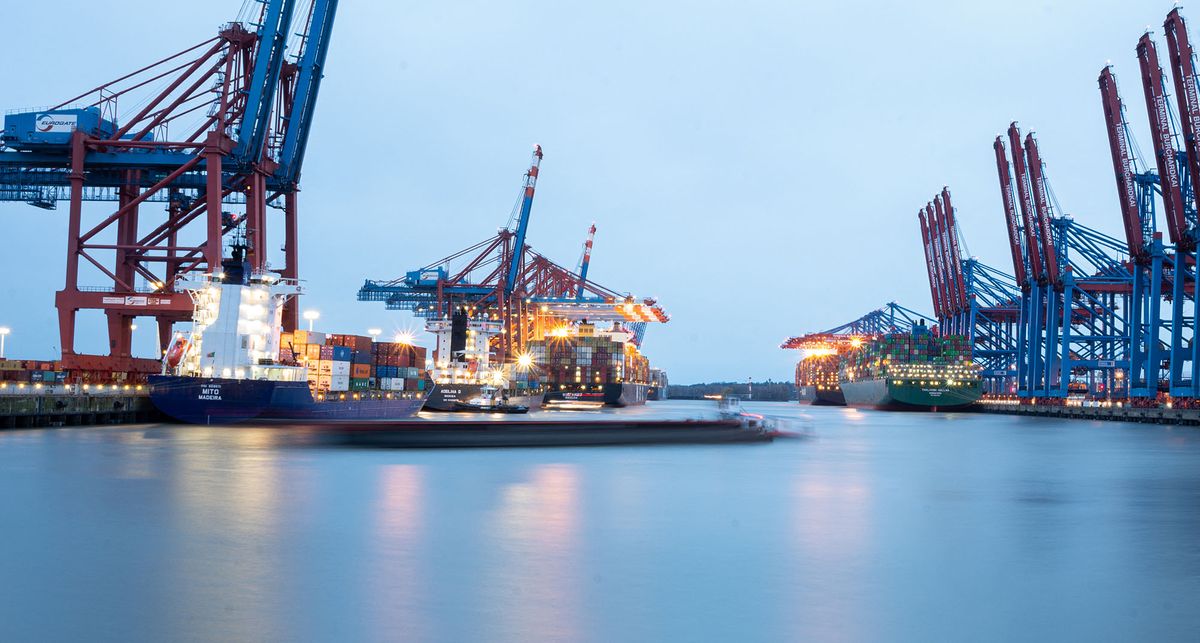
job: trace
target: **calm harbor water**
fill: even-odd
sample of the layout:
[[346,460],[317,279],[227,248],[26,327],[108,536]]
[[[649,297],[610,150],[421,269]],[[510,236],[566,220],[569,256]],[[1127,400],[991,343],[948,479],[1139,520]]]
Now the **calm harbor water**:
[[[411,451],[325,447],[305,430],[138,426],[0,432],[0,640],[128,640],[733,641],[1197,640],[1200,623],[1200,429],[959,414],[894,414],[764,403],[748,409],[789,418],[812,437],[758,445],[676,447]],[[711,412],[705,402],[664,402],[632,413],[685,418]]]

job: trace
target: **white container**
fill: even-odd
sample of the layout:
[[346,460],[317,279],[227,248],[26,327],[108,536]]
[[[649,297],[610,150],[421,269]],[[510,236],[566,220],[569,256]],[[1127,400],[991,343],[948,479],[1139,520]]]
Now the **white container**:
[[344,361],[332,361],[332,376],[343,376],[349,377],[351,369],[351,363]]
[[349,375],[333,375],[330,380],[330,391],[344,392],[349,390]]

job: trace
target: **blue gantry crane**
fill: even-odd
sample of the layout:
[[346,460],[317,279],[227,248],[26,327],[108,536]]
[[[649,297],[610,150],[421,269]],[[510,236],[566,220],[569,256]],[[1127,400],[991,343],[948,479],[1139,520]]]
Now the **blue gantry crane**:
[[[997,136],[994,143],[1002,200],[1021,301],[1016,360],[1018,396],[1064,398],[1070,393],[1111,394],[1123,384],[1118,375],[1128,364],[1128,308],[1133,285],[1133,275],[1120,255],[1125,250],[1121,241],[1083,225],[1062,211],[1053,195],[1035,135],[1031,132],[1022,140],[1017,122],[1009,125],[1007,137],[1012,156],[1011,172],[1003,136]],[[1022,216],[1016,217],[1013,195],[1014,182]]]
[[909,333],[918,325],[935,326],[939,321],[931,316],[912,310],[894,302],[890,302],[879,308],[871,311],[855,319],[822,331],[788,338],[781,343],[780,349],[803,349],[815,346],[832,346],[840,343],[896,333]]
[[1016,375],[1014,366],[1017,350],[1018,295],[1015,278],[972,257],[963,257],[960,248],[960,231],[949,189],[944,187],[918,214],[933,305],[939,328],[943,334],[968,336],[972,344],[974,359],[980,367],[986,392],[997,393],[1009,390]]

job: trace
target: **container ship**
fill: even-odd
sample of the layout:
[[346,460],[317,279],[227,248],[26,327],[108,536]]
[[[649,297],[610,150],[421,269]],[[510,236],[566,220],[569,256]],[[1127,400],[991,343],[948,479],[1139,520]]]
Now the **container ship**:
[[492,362],[492,339],[502,332],[502,323],[484,316],[471,317],[464,311],[457,311],[447,319],[430,320],[425,328],[437,338],[432,376],[436,386],[425,403],[425,409],[431,411],[508,411],[538,409],[542,404],[544,391],[541,384],[533,375],[532,361],[526,355],[509,364]]
[[640,353],[634,340],[634,333],[618,322],[613,322],[609,328],[601,329],[594,324],[584,321],[576,324],[560,326],[550,331],[544,339],[529,342],[528,354],[539,369],[546,389],[545,402],[546,406],[573,407],[624,407],[644,404],[648,399],[652,384],[648,359]]
[[204,276],[185,285],[194,302],[192,331],[175,335],[163,358],[164,374],[149,376],[150,400],[162,413],[184,422],[203,424],[225,424],[257,420],[320,421],[404,419],[419,412],[430,390],[418,370],[390,371],[391,353],[401,349],[366,344],[371,338],[299,332],[289,335],[281,332],[283,305],[300,291],[297,283],[263,271],[251,271],[242,246],[235,246],[221,273]]
[[796,383],[800,402],[805,404],[842,406],[846,404],[839,382],[839,373],[843,359],[841,351],[807,356],[798,362],[796,368]]
[[981,379],[978,368],[972,361],[970,339],[965,336],[934,336],[922,323],[914,326],[912,332],[889,334],[871,339],[859,350],[848,354],[840,374],[839,382],[847,404],[852,406],[888,410],[954,410],[968,406],[982,397]]
[[669,380],[666,372],[657,368],[649,368],[649,374],[650,386],[647,395],[649,401],[659,401],[668,399],[668,394]]

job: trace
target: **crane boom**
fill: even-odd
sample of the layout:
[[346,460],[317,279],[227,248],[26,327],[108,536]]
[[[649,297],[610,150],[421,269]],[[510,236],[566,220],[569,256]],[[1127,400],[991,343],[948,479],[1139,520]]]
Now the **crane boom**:
[[1025,289],[1027,285],[1025,257],[1021,244],[1021,234],[1020,225],[1016,214],[1008,162],[1003,137],[998,135],[995,140],[993,145],[996,157],[998,175],[1009,239],[1015,277],[1018,285],[1021,289]]
[[297,70],[296,91],[290,106],[279,161],[280,165],[279,172],[286,180],[293,182],[298,181],[318,95],[338,4],[338,0],[315,0],[303,43],[303,50],[299,57]]
[[1008,130],[1009,141],[1012,152],[1013,167],[1019,200],[1029,262],[1033,278],[1039,284],[1046,284],[1046,279],[1037,225],[1033,219],[1034,215],[1032,202],[1030,193],[1024,152],[1017,123],[1013,121]]
[[1029,180],[1042,243],[1042,251],[1048,281],[1056,286],[1061,282],[1057,255],[1050,222],[1050,210],[1044,174],[1044,167],[1034,134],[1031,132],[1026,135],[1025,145],[1028,164]]
[[952,288],[950,274],[946,269],[947,263],[946,259],[948,252],[943,245],[942,223],[932,203],[927,203],[926,210],[929,219],[934,251],[935,268],[938,275],[939,291],[942,301],[943,315],[953,314],[956,310],[955,303],[952,297]]
[[1120,97],[1115,77],[1110,66],[1105,66],[1101,72],[1098,82],[1100,88],[1114,171],[1120,203],[1123,223],[1130,256],[1136,261],[1144,262],[1149,256],[1142,224],[1133,166],[1124,114],[1124,107]]
[[296,0],[270,0],[263,12],[263,22],[258,33],[258,41],[255,51],[254,69],[247,95],[245,108],[233,157],[245,162],[257,162],[261,155],[271,121],[271,112],[285,57],[285,50],[295,8]]
[[584,245],[582,258],[580,263],[579,272],[579,286],[576,297],[581,299],[584,294],[584,284],[586,283],[596,229],[594,222],[589,229],[587,238]]
[[921,231],[923,248],[925,255],[932,302],[935,316],[941,318],[943,314],[941,302],[938,290],[937,279],[934,264],[930,230],[927,223],[925,210],[921,208],[918,212]]
[[1200,188],[1200,142],[1197,138],[1200,134],[1200,98],[1198,94],[1195,53],[1190,43],[1185,22],[1177,7],[1169,13],[1164,25],[1172,71],[1186,154],[1186,161],[1193,193]]
[[524,179],[522,199],[515,237],[504,286],[505,295],[512,295],[517,282],[521,266],[521,261],[524,254],[526,234],[540,166],[543,155],[541,146],[535,144],[530,168],[527,172]]
[[934,200],[936,210],[943,223],[944,233],[944,245],[947,249],[947,263],[952,275],[951,284],[953,288],[952,299],[959,311],[965,310],[967,306],[965,285],[962,271],[961,258],[958,245],[956,224],[950,201],[950,197],[948,187],[944,187],[940,195],[936,196]]
[[1153,133],[1153,139],[1161,192],[1168,225],[1169,236],[1172,243],[1194,247],[1194,241],[1190,237],[1183,207],[1183,201],[1165,90],[1163,83],[1164,75],[1159,63],[1155,44],[1147,31],[1139,40],[1137,48],[1148,115]]

